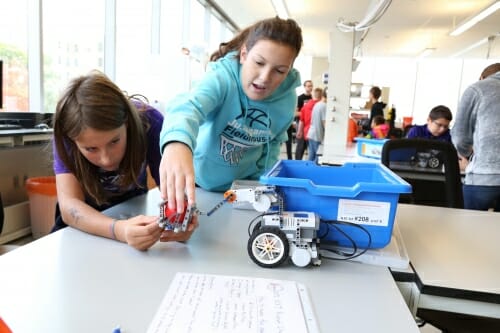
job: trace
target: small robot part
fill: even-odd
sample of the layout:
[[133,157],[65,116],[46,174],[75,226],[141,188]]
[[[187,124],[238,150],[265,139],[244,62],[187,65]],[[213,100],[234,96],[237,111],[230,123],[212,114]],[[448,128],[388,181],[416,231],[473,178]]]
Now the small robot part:
[[225,202],[232,202],[232,193],[226,193],[222,201],[221,201],[210,210],[206,214],[197,209],[195,205],[189,205],[186,199],[184,205],[184,209],[183,213],[179,213],[175,210],[168,208],[168,202],[166,201],[160,203],[160,218],[158,222],[160,227],[166,230],[171,230],[176,233],[186,231],[187,227],[195,215],[205,215],[210,216],[217,210],[222,207]]
[[169,209],[168,206],[167,201],[160,203],[160,218],[158,222],[159,226],[167,230],[171,230],[175,232],[181,232],[186,231],[188,225],[197,211],[196,206],[188,206],[186,199],[183,213],[177,213],[177,210]]

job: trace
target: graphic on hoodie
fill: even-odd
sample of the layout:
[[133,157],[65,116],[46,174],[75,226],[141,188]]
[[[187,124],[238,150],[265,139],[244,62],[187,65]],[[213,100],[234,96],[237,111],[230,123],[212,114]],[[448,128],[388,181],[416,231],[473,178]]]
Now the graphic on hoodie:
[[238,165],[246,151],[252,147],[259,146],[268,142],[271,133],[270,129],[271,125],[271,120],[266,112],[257,108],[253,107],[246,111],[243,109],[241,114],[227,124],[220,136],[220,153],[223,159],[231,165]]

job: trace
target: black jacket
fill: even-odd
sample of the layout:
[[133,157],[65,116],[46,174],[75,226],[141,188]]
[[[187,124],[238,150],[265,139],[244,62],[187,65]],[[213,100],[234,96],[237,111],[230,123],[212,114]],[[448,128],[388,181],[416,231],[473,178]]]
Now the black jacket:
[[384,111],[383,111],[387,104],[382,102],[377,102],[373,104],[371,109],[369,126],[371,127],[371,123],[372,123],[374,117],[379,115],[384,116]]

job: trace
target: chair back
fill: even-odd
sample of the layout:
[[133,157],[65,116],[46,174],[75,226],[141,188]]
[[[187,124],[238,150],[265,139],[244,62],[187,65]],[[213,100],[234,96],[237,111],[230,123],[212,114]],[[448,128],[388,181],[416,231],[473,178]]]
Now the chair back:
[[459,208],[463,208],[463,199],[462,184],[457,152],[452,143],[442,141],[416,138],[418,139],[400,139],[388,140],[384,145],[382,149],[381,159],[382,163],[411,184],[414,192],[410,195],[404,195],[400,196],[402,202],[426,205]]

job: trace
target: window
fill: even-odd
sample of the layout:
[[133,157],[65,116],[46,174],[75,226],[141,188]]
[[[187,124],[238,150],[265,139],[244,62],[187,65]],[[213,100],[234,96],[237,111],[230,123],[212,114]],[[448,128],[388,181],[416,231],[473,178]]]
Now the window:
[[44,106],[45,112],[54,112],[56,103],[60,93],[66,86],[71,79],[80,75],[84,75],[94,69],[103,71],[102,60],[104,56],[103,52],[104,36],[104,2],[100,0],[72,1],[58,0],[44,0],[42,4],[43,16],[43,36],[44,74],[43,78],[44,90]]
[[205,39],[205,7],[197,0],[191,0],[190,8],[189,39],[190,43],[202,45],[206,43]]
[[0,1],[0,58],[3,62],[3,109],[0,111],[29,111],[28,90],[28,81],[27,30],[27,14],[19,15],[22,13],[27,13],[27,1]]
[[117,1],[116,18],[116,81],[120,88],[130,94],[141,94],[145,96],[149,99],[153,98],[149,90],[151,83],[150,76],[154,74],[152,66],[158,65],[152,60],[151,49],[151,27],[152,1],[124,0]]
[[185,31],[183,17],[185,17],[184,12],[184,1],[163,1],[161,5],[161,28],[160,32],[161,48],[161,71],[156,70],[156,75],[161,76],[158,81],[157,94],[159,101],[168,101],[176,95],[187,90],[188,86],[187,67],[188,58],[180,51],[185,46],[183,38],[187,38],[187,31]]
[[208,59],[209,50],[208,49],[208,34],[212,33],[207,30],[211,27],[205,21],[205,7],[198,2],[198,0],[191,0],[190,13],[189,20],[190,18],[189,40],[188,44],[191,51],[189,58],[190,58],[189,65],[189,80],[191,86],[203,77],[205,70],[205,66]]
[[233,30],[226,25],[224,25],[222,34],[223,38],[222,37],[223,41],[228,41],[233,38],[233,37],[235,33]]
[[[203,75],[209,53],[213,52],[220,42],[229,40],[234,33],[217,14],[197,0],[162,1],[158,0],[137,1],[133,0],[116,0],[116,17],[105,17],[107,1],[93,0],[70,2],[63,0],[49,0],[35,1],[36,7],[28,0],[0,1],[0,58],[3,64],[4,82],[3,111],[21,111],[54,112],[56,103],[62,91],[74,77],[87,74],[93,69],[104,71],[104,66],[113,65],[111,69],[106,68],[118,86],[129,93],[139,93],[144,95],[153,103],[165,103],[174,96],[189,89],[192,83]],[[32,38],[28,39],[28,28],[36,23],[28,18],[42,16],[43,40],[38,41],[36,36],[40,31],[29,31]],[[116,21],[116,38],[106,38],[106,41],[115,41],[115,45],[105,43],[105,20]],[[31,57],[43,52],[43,62],[41,70],[36,64],[28,68],[28,48],[34,51]],[[188,58],[180,51],[186,46],[194,52]],[[37,50],[38,45],[42,45],[43,50]],[[38,13],[39,3],[42,13]],[[39,81],[44,85],[42,90]],[[43,106],[39,104],[43,98]]]
[[210,16],[210,29],[209,48],[208,53],[211,54],[218,49],[221,42],[224,42],[223,38],[222,29],[222,24],[220,20],[215,16],[212,13]]

